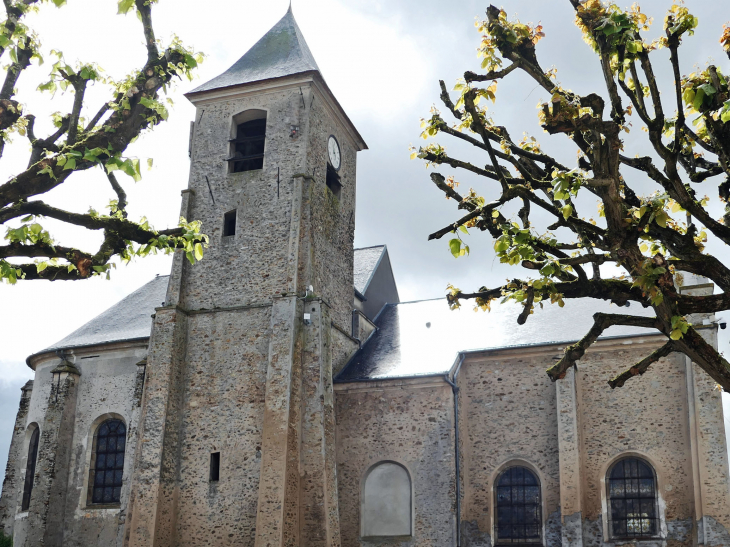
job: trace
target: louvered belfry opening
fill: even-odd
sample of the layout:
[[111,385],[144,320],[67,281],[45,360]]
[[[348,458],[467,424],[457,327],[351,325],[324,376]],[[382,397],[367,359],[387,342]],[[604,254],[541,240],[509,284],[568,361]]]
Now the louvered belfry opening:
[[231,161],[233,161],[233,172],[240,172],[263,169],[266,129],[266,118],[260,119],[250,120],[237,125],[236,137],[233,142],[233,155]]

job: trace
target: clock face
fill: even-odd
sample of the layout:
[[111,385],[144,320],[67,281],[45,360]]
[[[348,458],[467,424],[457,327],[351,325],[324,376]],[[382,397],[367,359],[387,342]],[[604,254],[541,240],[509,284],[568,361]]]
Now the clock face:
[[331,165],[333,166],[335,170],[339,170],[341,163],[341,159],[340,148],[338,143],[334,136],[330,136],[328,140],[328,154]]

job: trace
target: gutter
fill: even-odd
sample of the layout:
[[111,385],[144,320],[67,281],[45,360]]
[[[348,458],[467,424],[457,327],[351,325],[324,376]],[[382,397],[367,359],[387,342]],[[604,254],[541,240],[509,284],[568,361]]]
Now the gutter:
[[456,519],[457,523],[456,534],[456,547],[461,547],[461,511],[460,472],[459,426],[459,410],[458,397],[459,389],[456,383],[461,366],[465,358],[465,353],[460,352],[459,356],[459,360],[453,375],[453,379],[450,379],[448,373],[444,375],[444,379],[452,388],[454,400],[454,411],[455,465],[456,497]]

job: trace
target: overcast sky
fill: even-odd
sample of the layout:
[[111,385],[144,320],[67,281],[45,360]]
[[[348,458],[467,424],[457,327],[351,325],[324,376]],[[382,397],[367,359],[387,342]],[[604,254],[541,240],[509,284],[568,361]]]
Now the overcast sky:
[[[456,260],[448,253],[447,239],[427,243],[427,235],[457,218],[453,200],[448,202],[432,184],[422,162],[409,160],[408,146],[419,145],[420,120],[439,99],[438,79],[444,79],[450,89],[465,70],[480,70],[475,50],[480,40],[473,21],[483,17],[487,4],[470,0],[456,2],[399,0],[294,0],[293,12],[326,81],[370,147],[358,156],[356,247],[387,243],[401,299],[405,301],[443,296],[448,282],[464,289],[495,285],[519,272],[496,264],[488,235],[469,236],[472,256]],[[207,54],[196,81],[180,83],[171,95],[175,101],[169,120],[128,148],[128,155],[154,159],[154,169],[144,172],[142,182],[122,180],[130,199],[129,214],[135,219],[145,214],[157,229],[175,225],[188,173],[187,140],[194,109],[181,94],[223,72],[285,14],[289,0],[207,0],[203,3],[186,0],[160,0],[152,12],[157,36],[166,42],[175,33],[187,44]],[[22,384],[33,376],[24,359],[64,337],[158,274],[169,274],[171,259],[161,255],[113,270],[111,282],[101,279],[72,282],[20,282],[16,286],[0,285],[0,469],[3,469]],[[68,0],[69,5],[59,10],[46,5],[26,22],[39,33],[49,62],[24,72],[19,83],[19,98],[37,118],[36,134],[50,132],[49,114],[69,111],[73,96],[38,94],[34,89],[48,75],[51,49],[63,50],[67,61],[95,61],[117,78],[142,65],[145,57],[141,27],[135,16],[117,17],[115,0]],[[561,84],[581,94],[605,90],[597,62],[574,24],[569,0],[504,0],[503,8],[525,22],[542,22],[546,35],[537,48],[542,68],[556,67]],[[488,106],[496,122],[507,126],[515,139],[525,130],[539,139],[545,149],[573,165],[576,150],[564,137],[547,138],[538,125],[536,104],[549,97],[530,80],[517,74],[499,85],[497,104]],[[683,74],[709,62],[728,66],[718,41],[723,23],[730,19],[725,2],[690,0],[685,4],[701,19],[697,35],[687,38],[681,54]],[[100,210],[113,196],[101,171],[88,170],[42,198],[59,207],[85,212],[90,205]],[[8,180],[28,163],[28,143],[18,136],[0,161],[0,181]],[[93,248],[100,240],[99,236],[63,227],[52,232],[61,242]],[[652,35],[658,34],[669,0],[641,1],[643,11],[656,19]],[[634,123],[634,130],[627,138],[627,153],[649,153],[640,143],[645,136]],[[94,101],[93,112],[110,94],[99,85],[86,95]],[[487,183],[460,176],[464,189],[471,185],[488,195]],[[669,65],[657,59],[659,77],[669,77]],[[446,139],[439,139],[452,150],[463,150]],[[714,199],[717,190],[707,189]]]

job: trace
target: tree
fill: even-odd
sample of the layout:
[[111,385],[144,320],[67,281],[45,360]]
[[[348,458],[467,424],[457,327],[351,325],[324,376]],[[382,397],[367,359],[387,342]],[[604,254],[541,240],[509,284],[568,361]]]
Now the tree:
[[[0,157],[12,134],[16,133],[30,141],[31,151],[27,168],[0,186],[0,225],[6,226],[5,245],[0,245],[0,279],[14,284],[18,279],[77,280],[108,273],[115,257],[127,262],[133,257],[183,248],[191,262],[201,259],[208,238],[200,232],[200,223],[181,219],[178,228],[159,231],[152,228],[145,219],[135,222],[127,217],[127,196],[116,175],[122,172],[137,181],[141,176],[139,159],[124,157],[126,146],[167,118],[168,113],[160,95],[165,94],[176,78],[192,77],[192,71],[202,59],[201,55],[187,48],[176,38],[162,52],[153,30],[152,6],[157,0],[118,0],[118,14],[135,12],[141,23],[147,55],[142,66],[120,81],[104,76],[101,68],[91,63],[67,64],[61,52],[51,51],[57,60],[51,67],[48,80],[38,88],[49,93],[69,92],[75,95],[71,112],[54,114],[55,133],[39,137],[34,132],[35,118],[14,94],[17,82],[32,61],[44,62],[38,36],[22,22],[30,10],[49,9],[51,1],[59,9],[67,0],[3,0],[7,17],[0,27],[0,57],[6,55],[10,61],[0,93]],[[63,210],[35,198],[63,184],[74,174],[97,166],[117,198],[109,202],[107,215],[90,209],[86,214]],[[103,230],[103,241],[95,253],[57,244],[52,235],[40,223],[44,217],[92,230]],[[93,84],[109,86],[111,100],[99,105],[87,123],[81,115],[86,108],[85,92]]]
[[[546,371],[553,381],[562,377],[608,327],[618,324],[657,329],[667,337],[664,345],[608,382],[612,388],[623,386],[628,379],[647,370],[651,364],[673,352],[683,353],[704,369],[723,388],[730,392],[730,364],[694,328],[687,316],[730,310],[730,268],[704,247],[708,237],[730,246],[730,205],[713,217],[709,198],[698,198],[699,185],[716,184],[719,199],[726,203],[730,197],[730,95],[727,76],[715,65],[682,77],[679,54],[683,38],[693,33],[699,21],[684,6],[675,3],[667,13],[661,38],[649,43],[641,37],[651,22],[636,4],[627,10],[596,0],[570,0],[584,38],[597,55],[606,86],[605,91],[581,96],[555,83],[555,72],[542,69],[535,47],[544,35],[542,27],[508,20],[507,13],[491,5],[478,28],[483,35],[479,50],[485,74],[466,72],[454,89],[459,95],[455,103],[441,80],[441,100],[456,122],[449,126],[436,108],[422,124],[424,138],[444,134],[468,143],[489,159],[485,167],[451,156],[435,141],[412,151],[412,158],[421,157],[429,166],[444,165],[488,179],[497,198],[489,202],[473,189],[461,196],[454,178],[433,172],[430,179],[467,214],[428,237],[433,240],[455,233],[448,245],[456,258],[469,252],[460,235],[472,229],[490,232],[499,261],[535,272],[534,278],[515,279],[502,286],[469,293],[450,286],[449,305],[459,307],[461,299],[474,299],[477,307],[487,310],[494,299],[518,301],[524,306],[517,321],[523,325],[536,305],[548,300],[562,307],[564,299],[593,297],[624,306],[632,301],[653,309],[655,316],[596,313],[593,326],[580,341],[566,348],[563,357]],[[479,101],[494,100],[498,82],[520,70],[551,95],[550,101],[539,106],[540,121],[545,133],[569,138],[578,155],[577,167],[570,168],[542,150],[534,137],[516,142],[505,127],[494,124]],[[623,149],[622,132],[630,130],[627,119],[634,111],[643,124],[654,154],[640,157]],[[724,292],[708,296],[679,294],[677,279],[683,271],[709,277]],[[661,47],[668,49],[674,82],[662,99],[652,63]],[[634,179],[650,181],[656,191],[644,196],[623,175],[628,169]],[[586,216],[586,196],[598,197],[598,221]],[[730,57],[730,28],[726,25],[719,42]],[[542,234],[534,222],[537,211],[551,219]],[[517,218],[506,218],[511,204]]]

